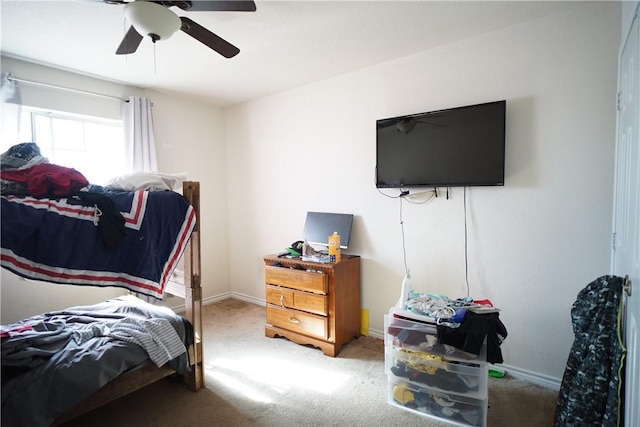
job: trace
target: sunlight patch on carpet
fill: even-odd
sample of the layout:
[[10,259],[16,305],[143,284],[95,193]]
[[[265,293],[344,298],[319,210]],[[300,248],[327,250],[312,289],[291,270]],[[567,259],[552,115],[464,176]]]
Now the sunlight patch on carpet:
[[218,371],[209,374],[213,379],[218,381],[226,386],[231,388],[242,394],[246,397],[254,401],[264,403],[273,403],[273,400],[257,391],[257,390],[235,377]]
[[231,359],[219,358],[206,366],[214,376],[223,373],[237,381],[241,378],[247,381],[258,382],[269,386],[278,393],[283,393],[292,389],[302,389],[327,394],[332,393],[349,381],[350,375],[323,369],[313,368],[303,365],[280,360],[261,357]]

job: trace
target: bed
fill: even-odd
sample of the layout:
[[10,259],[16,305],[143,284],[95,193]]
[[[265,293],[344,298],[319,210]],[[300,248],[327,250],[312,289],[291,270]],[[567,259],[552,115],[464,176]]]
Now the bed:
[[[201,307],[199,182],[184,181],[181,192],[137,190],[106,192],[96,199],[76,195],[76,190],[67,189],[70,197],[38,197],[2,192],[2,267],[26,278],[60,284],[119,287],[127,290],[128,294],[101,303],[45,313],[10,325],[2,325],[2,424],[38,426],[60,424],[165,377],[181,375],[189,389],[196,391],[204,386]],[[160,300],[167,293],[185,298],[185,312],[181,316],[164,307],[146,302],[133,294]],[[183,266],[182,280],[172,280],[172,273],[179,263]],[[88,241],[77,238],[89,235]],[[97,227],[102,221],[107,227]]]

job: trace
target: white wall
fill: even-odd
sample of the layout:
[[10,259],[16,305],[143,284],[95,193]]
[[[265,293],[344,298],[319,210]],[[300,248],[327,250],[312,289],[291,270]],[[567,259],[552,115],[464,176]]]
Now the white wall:
[[[195,101],[153,91],[135,88],[9,58],[2,57],[2,72],[11,72],[16,77],[66,87],[125,98],[130,95],[148,96],[154,104],[154,127],[156,138],[159,170],[168,173],[187,172],[187,179],[201,181],[201,233],[212,238],[202,238],[202,281],[204,299],[229,292],[226,242],[228,238],[226,226],[226,171],[224,151],[223,115],[220,109]],[[24,280],[4,269],[0,269],[1,321],[5,323],[16,321],[30,315],[71,306],[94,303],[124,293],[120,289],[83,287],[50,284]],[[37,86],[21,84],[22,104],[71,112],[120,119],[120,101],[78,94]],[[182,300],[178,298],[166,302],[172,306],[182,306]]]
[[203,296],[205,300],[229,292],[229,264],[227,243],[229,239],[227,224],[227,170],[225,154],[224,127],[223,115],[220,109],[191,100],[157,92],[148,92],[147,96],[154,102],[154,123],[158,161],[160,170],[170,173],[187,172],[187,179],[200,182],[201,265]]
[[[348,212],[356,215],[349,252],[362,255],[362,307],[369,310],[371,330],[382,332],[383,316],[398,298],[404,267],[398,200],[387,199],[374,188],[373,174],[375,163],[375,119],[496,100],[507,99],[507,151],[506,186],[494,188],[472,188],[468,192],[470,294],[477,298],[489,298],[502,309],[501,317],[510,334],[502,348],[506,364],[558,385],[573,338],[569,312],[579,290],[592,280],[609,271],[609,259],[615,118],[616,67],[620,28],[620,4],[588,2],[569,12],[501,30],[227,109],[225,113],[229,193],[230,275],[232,291],[257,299],[264,298],[262,255],[279,251],[301,236],[306,211]],[[450,201],[442,197],[424,205],[403,204],[407,257],[416,290],[457,297],[465,295],[463,189],[454,189]]]

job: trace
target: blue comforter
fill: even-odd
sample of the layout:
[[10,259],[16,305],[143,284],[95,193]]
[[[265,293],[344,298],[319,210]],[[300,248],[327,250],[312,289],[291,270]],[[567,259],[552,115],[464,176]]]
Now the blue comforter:
[[98,205],[90,204],[76,197],[53,199],[10,195],[1,197],[1,266],[23,277],[61,284],[122,287],[132,291],[157,298],[162,298],[165,287],[185,248],[196,221],[195,211],[180,194],[170,191],[148,191],[122,192],[108,191],[100,195],[108,200],[123,221],[123,228],[108,229],[107,213],[100,210]]

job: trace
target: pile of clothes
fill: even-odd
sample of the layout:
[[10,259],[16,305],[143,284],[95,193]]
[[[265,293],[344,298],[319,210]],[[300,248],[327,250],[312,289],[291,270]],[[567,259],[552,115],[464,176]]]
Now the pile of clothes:
[[398,403],[408,408],[440,417],[459,421],[472,426],[482,425],[483,420],[483,414],[480,406],[453,399],[446,395],[433,392],[421,389],[413,389],[398,385],[394,385],[392,392],[394,400]]

